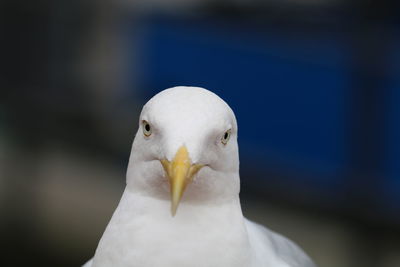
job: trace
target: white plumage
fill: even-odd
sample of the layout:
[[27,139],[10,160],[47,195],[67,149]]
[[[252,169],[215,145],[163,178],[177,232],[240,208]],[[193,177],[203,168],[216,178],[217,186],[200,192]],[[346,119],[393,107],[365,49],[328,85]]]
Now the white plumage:
[[127,174],[127,185],[120,202],[98,245],[94,258],[83,266],[88,267],[254,267],[311,267],[315,266],[306,254],[297,246],[286,238],[248,220],[243,217],[239,199],[240,186],[236,120],[233,112],[225,102],[210,91],[196,87],[175,87],[163,91],[152,98],[144,107],[140,116],[140,126],[133,143]]

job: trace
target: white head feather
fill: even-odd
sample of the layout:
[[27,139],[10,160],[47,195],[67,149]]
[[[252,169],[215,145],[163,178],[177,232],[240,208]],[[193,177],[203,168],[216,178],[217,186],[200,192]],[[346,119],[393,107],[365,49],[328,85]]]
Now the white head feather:
[[[240,183],[238,173],[239,164],[237,138],[237,123],[233,112],[223,100],[213,93],[205,89],[197,87],[185,87],[181,86],[165,90],[156,95],[145,104],[141,113],[139,121],[139,128],[133,143],[130,161],[128,168],[127,180],[128,188],[156,198],[169,199],[169,185],[162,166],[159,160],[166,159],[170,161],[181,146],[186,146],[192,163],[206,165],[195,176],[193,181],[188,187],[183,198],[183,202],[190,203],[199,201],[206,202],[217,202],[238,197]],[[147,138],[143,133],[143,121],[150,123],[152,134]],[[226,144],[221,142],[223,135],[230,129],[230,138]]]

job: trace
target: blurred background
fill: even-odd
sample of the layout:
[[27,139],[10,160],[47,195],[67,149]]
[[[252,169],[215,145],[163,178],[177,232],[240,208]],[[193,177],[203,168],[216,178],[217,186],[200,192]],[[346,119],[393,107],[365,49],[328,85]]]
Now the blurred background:
[[184,0],[114,1],[109,0],[1,1],[0,146],[0,227],[2,266],[79,266],[91,257],[124,189],[126,168],[142,105],[157,92],[175,85],[201,86],[212,90],[228,102],[236,113],[239,126],[243,212],[249,218],[258,221],[294,240],[322,267],[400,267],[400,4],[393,0],[342,1],[338,0]]

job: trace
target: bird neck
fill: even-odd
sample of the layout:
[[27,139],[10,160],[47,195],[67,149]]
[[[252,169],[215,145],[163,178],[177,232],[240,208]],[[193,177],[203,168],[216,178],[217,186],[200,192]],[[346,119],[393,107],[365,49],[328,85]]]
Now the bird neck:
[[[169,201],[151,197],[131,191],[127,187],[97,249],[95,259],[122,259],[127,262],[138,262],[138,266],[192,266],[194,261],[199,266],[248,266],[250,252],[249,251],[248,236],[238,197],[232,201],[216,204],[198,205],[182,202],[175,217],[171,217]],[[146,264],[139,264],[144,259],[146,260]],[[225,253],[228,247],[231,253]],[[129,251],[121,256],[122,251]],[[129,266],[122,264],[118,266]],[[104,266],[99,264],[94,266]]]

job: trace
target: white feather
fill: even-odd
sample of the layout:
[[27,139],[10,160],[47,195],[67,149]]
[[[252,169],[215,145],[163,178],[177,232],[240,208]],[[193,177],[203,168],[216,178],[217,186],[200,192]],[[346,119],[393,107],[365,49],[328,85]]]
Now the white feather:
[[[262,267],[311,267],[315,266],[302,250],[287,239],[271,231],[244,218],[242,214],[239,197],[240,186],[236,120],[233,112],[225,102],[213,93],[204,89],[195,87],[176,87],[164,91],[152,98],[144,107],[139,120],[145,120],[150,123],[153,131],[149,138],[143,137],[140,127],[133,143],[131,156],[127,173],[127,185],[120,202],[100,241],[93,260],[86,263],[84,267],[159,267],[187,267]],[[169,185],[159,160],[165,158],[170,160],[181,145],[186,145],[192,162],[208,165],[198,172],[184,194],[176,216],[172,217],[170,213]],[[231,128],[231,137],[226,146],[220,142],[222,135]]]

